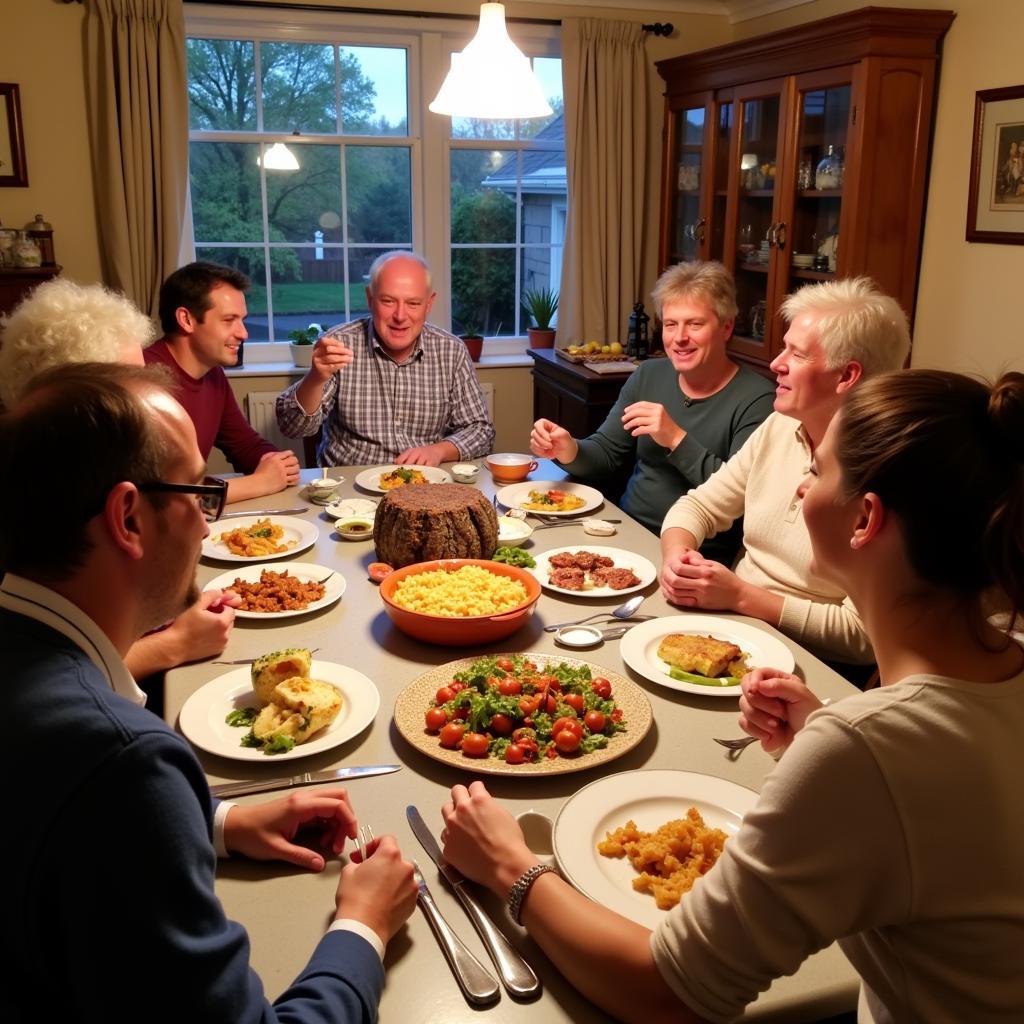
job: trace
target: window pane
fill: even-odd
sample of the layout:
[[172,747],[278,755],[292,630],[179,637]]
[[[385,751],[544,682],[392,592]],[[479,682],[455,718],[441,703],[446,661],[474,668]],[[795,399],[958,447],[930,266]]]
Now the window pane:
[[404,48],[362,47],[341,47],[341,86],[343,121],[342,131],[347,134],[408,135],[408,116],[407,53]]
[[262,81],[263,130],[273,132],[334,133],[337,129],[336,86],[333,46],[327,45],[284,43],[260,43]]
[[516,249],[475,248],[453,250],[452,255],[452,324],[455,334],[481,333],[487,336],[512,335],[516,330],[515,275]]
[[561,244],[564,238],[564,222],[559,230],[553,219],[553,209],[560,206],[564,209],[567,199],[567,177],[563,135],[564,122],[562,117],[558,117],[522,151],[520,166],[521,236],[523,243],[540,242]]
[[[271,241],[320,242],[341,242],[341,217],[340,146],[333,146],[295,143],[289,146],[300,166],[297,171],[266,170],[266,178],[268,217]],[[322,232],[322,237],[317,238],[317,232]]]
[[190,143],[190,181],[193,211],[194,232],[197,243],[216,242],[262,242],[262,209],[257,158],[260,148],[257,144],[237,143]]
[[[562,75],[562,63],[560,58],[537,57],[533,59],[532,64],[535,75],[540,80],[543,92],[552,108],[552,114],[544,118],[535,118],[519,120],[520,138],[532,138],[538,136],[557,119],[561,121],[564,111]],[[560,128],[558,132],[559,137],[564,137],[564,131]]]
[[[521,294],[529,290],[549,290],[558,293],[560,288],[562,253],[562,247],[538,246],[525,246],[522,251],[521,272]],[[527,312],[520,308],[520,334],[525,334],[527,328],[534,325]],[[557,323],[557,311],[552,321],[552,327]],[[564,208],[561,212],[561,220],[564,227]]]
[[411,151],[404,147],[370,147],[349,145],[346,149],[346,175],[349,240],[355,242],[411,244],[412,236],[411,192]]
[[248,313],[244,323],[250,339],[254,341],[269,341],[266,298],[264,250],[260,248],[234,248],[205,246],[196,248],[196,260],[213,262],[239,270],[249,276],[251,285],[246,294],[246,302]]
[[296,246],[292,247],[272,247],[271,252],[271,282],[275,341],[286,341],[290,330],[303,329],[315,322],[325,329],[345,321],[345,302],[343,249],[320,246]]
[[254,47],[252,41],[236,40],[187,39],[187,49],[190,128],[201,130],[256,130],[256,103],[254,57]]
[[450,154],[451,182],[451,239],[453,243],[487,242],[492,243],[514,242],[516,234],[516,170],[518,155],[515,151],[487,150],[463,150],[453,149]]

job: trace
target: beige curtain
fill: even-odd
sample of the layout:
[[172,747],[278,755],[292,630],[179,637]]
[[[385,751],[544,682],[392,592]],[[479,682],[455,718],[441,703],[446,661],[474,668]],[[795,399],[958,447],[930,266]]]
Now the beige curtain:
[[562,46],[565,113],[565,138],[569,200],[558,319],[558,345],[587,340],[622,340],[625,336],[628,316],[640,296],[647,143],[647,73],[641,24],[592,19],[562,19]]
[[188,191],[188,114],[184,16],[181,0],[89,0],[86,22],[87,97],[104,283],[123,292],[145,312],[156,316],[160,284],[177,266]]

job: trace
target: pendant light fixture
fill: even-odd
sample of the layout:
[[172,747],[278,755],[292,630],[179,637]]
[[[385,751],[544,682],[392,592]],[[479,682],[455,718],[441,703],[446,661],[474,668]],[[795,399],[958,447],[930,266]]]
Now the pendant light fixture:
[[429,109],[433,112],[458,117],[493,119],[527,118],[549,116],[553,111],[528,60],[510,39],[505,24],[504,5],[500,3],[482,3],[480,11],[480,23],[477,33],[462,53],[452,54],[450,71]]

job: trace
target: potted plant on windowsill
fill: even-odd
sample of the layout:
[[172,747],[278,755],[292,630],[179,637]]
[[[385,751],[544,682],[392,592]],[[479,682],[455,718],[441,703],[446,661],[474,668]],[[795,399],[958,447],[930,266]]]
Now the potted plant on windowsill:
[[460,336],[466,345],[470,358],[474,363],[479,362],[482,355],[482,347],[484,339],[474,318],[468,315],[463,321],[463,332]]
[[555,339],[555,329],[550,325],[557,311],[559,296],[555,290],[543,289],[528,289],[524,291],[522,303],[524,309],[534,322],[535,326],[528,327],[527,331],[531,348],[553,348]]
[[322,333],[321,325],[314,323],[303,329],[296,329],[288,332],[288,336],[290,340],[290,349],[294,365],[298,367],[310,367],[312,363],[313,347]]

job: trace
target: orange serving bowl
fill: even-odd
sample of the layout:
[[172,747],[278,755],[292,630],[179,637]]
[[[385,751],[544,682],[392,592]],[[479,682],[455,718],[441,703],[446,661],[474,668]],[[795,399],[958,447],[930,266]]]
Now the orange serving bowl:
[[[522,568],[488,560],[476,559],[447,559],[412,564],[391,572],[381,583],[379,589],[387,613],[396,627],[409,635],[426,642],[451,646],[468,646],[485,644],[509,636],[520,628],[533,612],[542,590],[537,578]],[[527,598],[524,603],[510,610],[490,615],[455,617],[432,615],[404,608],[394,602],[395,587],[404,578],[426,572],[441,570],[453,572],[462,567],[471,565],[480,567],[496,575],[520,581],[526,588]]]

